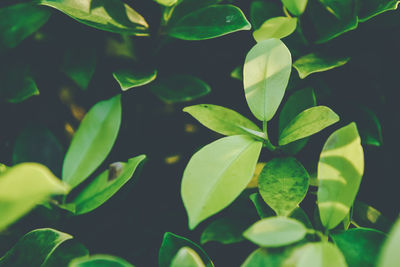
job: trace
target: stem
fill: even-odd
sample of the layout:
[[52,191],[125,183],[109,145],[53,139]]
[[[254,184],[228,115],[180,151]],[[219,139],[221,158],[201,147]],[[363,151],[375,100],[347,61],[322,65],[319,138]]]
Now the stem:
[[265,136],[264,146],[271,151],[275,151],[276,149],[276,148],[270,141],[268,136],[267,125],[267,121],[263,121],[263,132]]
[[285,6],[283,4],[283,11],[285,15],[289,18],[293,18],[292,17],[289,13]]

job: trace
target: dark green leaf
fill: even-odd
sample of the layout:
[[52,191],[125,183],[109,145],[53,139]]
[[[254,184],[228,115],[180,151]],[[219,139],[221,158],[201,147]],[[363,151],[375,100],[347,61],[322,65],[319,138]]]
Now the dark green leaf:
[[293,33],[297,26],[297,18],[292,18],[286,17],[280,16],[282,17],[276,17],[269,19],[262,24],[260,28],[254,31],[253,34],[254,39],[258,42],[272,38],[281,39]]
[[126,91],[132,88],[142,86],[150,83],[156,79],[157,74],[157,70],[154,70],[150,72],[137,71],[129,70],[118,70],[113,73],[113,77],[116,79],[120,86],[123,91]]
[[356,110],[352,112],[352,116],[357,123],[358,128],[360,133],[362,144],[375,146],[379,146],[383,145],[382,129],[380,122],[378,118],[374,112],[368,108],[364,106],[359,106]]
[[386,11],[393,10],[397,9],[399,2],[398,0],[359,0],[358,3],[359,7],[358,8],[358,17],[360,22],[363,22],[368,20],[373,17],[378,15]]
[[260,218],[265,218],[275,216],[275,212],[267,205],[266,204],[259,193],[254,193],[248,197],[250,198],[250,199],[253,203],[255,207]]
[[245,218],[224,217],[217,219],[212,222],[206,227],[202,233],[201,238],[201,245],[212,241],[219,242],[223,244],[230,244],[239,242],[244,240],[242,233],[250,226],[252,222]]
[[238,66],[231,72],[230,76],[234,79],[236,79],[242,81],[243,79],[243,68],[242,66]]
[[74,258],[89,256],[89,252],[86,248],[85,246],[78,242],[73,239],[63,243],[55,249],[52,253],[50,257],[48,257],[44,264],[40,267],[51,267],[70,266],[68,265]]
[[388,232],[392,224],[392,222],[378,211],[378,210],[373,207],[366,204],[358,200],[354,201],[352,221],[356,223],[358,226],[372,228],[377,229],[386,233]]
[[134,267],[134,266],[125,260],[114,256],[108,255],[102,255],[98,254],[100,255],[93,255],[89,257],[86,257],[78,258],[72,261],[69,265],[69,267]]
[[281,7],[274,2],[272,1],[256,0],[251,2],[250,11],[250,20],[254,30],[258,29],[266,20],[274,17],[281,16],[283,12],[282,11]]

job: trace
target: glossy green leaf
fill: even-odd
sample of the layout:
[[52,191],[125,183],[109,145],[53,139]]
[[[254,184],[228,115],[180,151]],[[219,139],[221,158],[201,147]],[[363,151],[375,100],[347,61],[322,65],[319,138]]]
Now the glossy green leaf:
[[208,128],[218,133],[225,135],[238,135],[247,133],[241,128],[244,127],[252,130],[261,132],[261,129],[251,121],[235,111],[221,106],[209,104],[200,104],[198,105],[191,106],[183,108],[183,111],[188,113],[196,119],[202,124]]
[[360,22],[363,22],[369,20],[369,19],[382,13],[391,10],[396,10],[400,1],[396,0],[361,0],[357,2],[359,6],[358,9],[358,18]]
[[171,76],[161,78],[150,84],[150,88],[153,93],[159,98],[163,101],[169,103],[173,103],[184,102],[194,100],[210,93],[211,89],[210,86],[203,81],[196,77],[189,75],[169,75]]
[[348,57],[334,57],[326,55],[319,53],[311,53],[297,59],[293,64],[293,66],[298,72],[300,78],[303,79],[313,73],[314,73],[327,71],[344,65],[351,59]]
[[307,5],[308,0],[282,0],[282,2],[284,5],[293,15],[298,16],[299,16],[304,12]]
[[205,267],[205,266],[200,257],[194,250],[189,247],[182,247],[178,252],[172,261],[171,265],[169,266],[174,267]]
[[104,171],[99,175],[73,199],[72,203],[75,205],[75,214],[83,214],[91,211],[100,206],[115,194],[124,185],[131,179],[136,171],[142,164],[146,157],[144,154],[136,157],[129,159],[127,163],[120,163],[111,165],[109,170]]
[[352,229],[336,234],[332,234],[331,237],[335,243],[339,248],[343,254],[345,258],[348,265],[354,267],[374,267],[378,257],[379,250],[386,236],[385,234],[379,231],[373,229],[363,228],[355,228],[357,229]]
[[26,3],[21,3],[0,8],[0,47],[11,48],[15,47],[25,39],[29,36],[35,32],[45,24],[48,20],[51,14],[49,11],[30,2]]
[[92,47],[84,47],[80,46],[80,47],[73,48],[69,47],[64,54],[64,58],[62,66],[62,71],[80,87],[81,89],[86,90],[88,87],[96,68],[96,50]]
[[248,219],[243,218],[224,217],[216,219],[212,222],[206,227],[202,233],[200,241],[202,245],[210,241],[218,242],[224,244],[230,244],[239,242],[244,240],[242,234],[251,224]]
[[41,0],[40,4],[54,8],[64,13],[79,22],[98,29],[118,33],[123,33],[141,36],[148,35],[148,25],[144,18],[127,4],[119,0]]
[[265,21],[269,19],[274,17],[281,16],[283,12],[281,6],[279,6],[276,2],[260,0],[256,0],[251,2],[250,7],[250,21],[252,25],[254,30],[258,29]]
[[377,264],[377,267],[391,267],[398,266],[400,261],[400,255],[399,251],[400,245],[400,219],[398,219],[392,228],[387,239],[385,240],[384,244],[381,249],[379,257]]
[[244,66],[244,86],[246,99],[250,109],[256,118],[262,121],[268,121],[272,119],[280,104],[284,95],[291,71],[291,56],[290,52],[283,42],[277,39],[269,39],[256,44],[247,54]]
[[[54,261],[53,257],[57,254],[59,250],[62,250],[64,246],[70,246],[73,237],[71,235],[49,228],[43,228],[34,230],[24,235],[0,260],[0,265],[5,267],[22,266],[37,266],[48,267],[53,266]],[[87,255],[87,250],[81,249],[83,250],[76,250],[73,256],[77,257]],[[59,258],[58,259],[58,263],[68,263]]]
[[64,154],[63,147],[51,131],[43,125],[39,124],[29,123],[17,137],[15,141],[12,155],[13,163],[14,164],[25,162],[35,162],[40,163],[46,166],[50,169],[57,175],[61,175],[61,171]]
[[27,213],[38,204],[39,204],[54,194],[66,194],[68,190],[67,186],[65,185],[48,170],[45,166],[35,163],[22,163],[8,169],[4,172],[0,174],[0,228],[1,231]]
[[110,99],[98,103],[91,108],[84,118],[75,134],[70,146],[66,154],[63,165],[62,176],[63,181],[74,187],[82,182],[104,161],[111,149],[116,139],[119,129],[121,121],[121,101],[120,94]]
[[265,247],[279,247],[288,245],[296,242],[302,240],[305,236],[307,230],[304,225],[296,220],[288,218],[282,217],[274,217],[270,218],[266,218],[259,221],[254,224],[243,233],[244,237],[248,239],[252,242],[260,246]]
[[296,267],[347,267],[347,265],[344,257],[340,250],[333,244],[328,242],[319,242],[315,243],[310,243],[301,248],[302,254],[298,260]]
[[329,108],[325,106],[315,106],[317,107],[312,107],[303,111],[294,118],[282,131],[279,137],[279,144],[280,146],[288,144],[292,142],[312,135],[339,121],[339,116]]
[[182,247],[188,247],[194,250],[201,258],[207,267],[213,267],[214,265],[209,258],[202,248],[190,240],[180,236],[174,234],[167,231],[164,236],[159,252],[158,259],[159,267],[170,267],[171,264],[175,256]]
[[69,267],[134,267],[134,266],[125,260],[114,256],[108,255],[103,255],[99,254],[97,255],[92,255],[89,257],[85,257],[74,259],[69,265]]
[[179,2],[174,8],[172,15],[168,21],[168,25],[173,25],[186,16],[197,11],[201,9],[209,6],[218,4],[224,0],[204,0],[200,1],[194,0],[179,0]]
[[284,266],[286,267],[286,265],[283,265],[287,259],[287,254],[279,250],[280,251],[272,251],[268,250],[265,248],[258,248],[249,255],[245,261],[241,266],[242,267],[269,267],[269,266],[273,267]]
[[322,225],[328,229],[332,229],[338,225],[350,211],[350,207],[352,206],[360,185],[364,169],[364,157],[360,139],[355,122],[350,124],[336,131],[329,137],[324,146],[318,164],[318,180],[319,184],[317,198],[318,196],[318,204]]
[[193,230],[200,222],[222,210],[235,200],[246,187],[249,183],[253,175],[258,158],[262,147],[262,143],[244,135],[236,135],[222,138],[204,147],[193,155],[184,171],[181,189],[181,194],[189,219],[189,228]]
[[156,79],[157,75],[157,70],[154,70],[149,72],[126,70],[120,70],[113,72],[113,76],[117,81],[121,87],[122,91],[126,91],[132,88],[142,86],[150,83]]
[[276,17],[269,19],[262,24],[260,28],[259,28],[253,32],[253,36],[256,41],[259,42],[272,38],[281,39],[293,33],[297,26],[297,18],[292,18],[286,17],[280,16],[282,17]]
[[374,228],[383,232],[387,233],[390,229],[392,222],[382,214],[378,210],[373,207],[366,204],[356,199],[353,206],[353,212],[352,221],[358,225],[362,227]]
[[52,252],[51,256],[47,258],[45,262],[41,267],[53,267],[68,266],[68,265],[74,258],[89,256],[89,252],[85,246],[78,242],[74,239],[62,243],[61,245],[57,247],[55,251]]
[[278,216],[288,216],[304,198],[307,192],[309,184],[309,175],[301,163],[294,158],[288,157],[290,158],[276,158],[268,162],[264,167],[259,177],[259,188],[260,194],[266,203],[275,211]]
[[214,38],[238,31],[244,30],[248,30],[252,27],[240,9],[232,5],[212,5],[188,14],[180,19],[175,23],[174,23],[169,32],[170,36],[184,40],[201,40]]

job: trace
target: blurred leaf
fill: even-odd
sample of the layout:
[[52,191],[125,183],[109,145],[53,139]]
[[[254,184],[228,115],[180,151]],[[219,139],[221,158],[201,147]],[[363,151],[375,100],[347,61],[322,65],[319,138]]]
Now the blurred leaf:
[[244,239],[242,235],[243,231],[244,231],[253,223],[249,219],[243,218],[237,217],[239,218],[229,217],[223,217],[217,219],[213,221],[206,227],[202,233],[201,238],[201,244],[205,244],[205,243],[213,241],[218,242],[224,244],[231,244],[243,241]]
[[75,134],[64,160],[62,174],[63,181],[74,187],[78,185],[86,179],[104,160],[112,148],[119,131],[121,120],[121,97],[118,95],[110,99],[98,103],[91,108],[84,118]]
[[54,8],[64,13],[79,22],[98,29],[111,32],[120,33],[124,33],[141,36],[148,35],[148,24],[142,16],[129,6],[120,0],[45,0],[41,0],[40,4]]
[[123,259],[114,256],[108,255],[102,255],[98,254],[100,255],[92,255],[89,257],[85,257],[74,259],[69,265],[69,267],[134,267],[133,265]]
[[370,145],[379,147],[379,146],[383,145],[382,128],[379,120],[375,113],[370,109],[364,106],[360,106],[355,110],[351,114],[357,123],[358,128],[360,133],[361,141],[363,145]]
[[174,234],[167,231],[164,236],[159,252],[158,259],[159,267],[169,267],[173,260],[175,255],[177,254],[180,249],[184,247],[188,247],[194,250],[201,258],[207,267],[213,267],[214,265],[209,258],[202,248],[190,240],[180,236]]
[[248,30],[252,27],[240,9],[232,5],[211,5],[213,6],[208,6],[191,13],[183,17],[173,24],[169,32],[169,35],[176,38],[184,40],[201,40],[214,38],[238,31],[243,30]]
[[306,245],[301,248],[302,254],[299,258],[296,267],[347,267],[347,265],[344,257],[340,250],[333,244],[328,242],[317,242],[315,243],[310,243]]
[[274,2],[270,1],[258,0],[256,0],[251,2],[250,9],[250,21],[252,25],[254,30],[258,29],[266,20],[274,17],[281,16],[283,12],[282,11],[281,7]]
[[262,121],[268,121],[272,119],[278,108],[282,100],[288,83],[291,70],[291,57],[290,52],[283,42],[277,39],[269,39],[256,44],[247,54],[244,66],[244,86],[246,99],[250,109],[256,118]]
[[181,188],[181,194],[189,219],[189,228],[193,229],[202,221],[220,211],[233,202],[246,187],[252,178],[257,161],[262,147],[262,143],[244,135],[237,135],[222,138],[204,147],[193,155],[184,171]]
[[0,212],[1,216],[0,225],[0,230],[2,230],[14,222],[27,213],[38,204],[39,204],[54,194],[66,194],[68,190],[67,186],[65,185],[48,170],[45,166],[35,163],[22,163],[9,168],[0,175]]
[[307,5],[308,0],[282,0],[282,1],[284,5],[292,14],[296,16],[300,16],[304,11]]
[[270,218],[266,218],[259,221],[254,224],[243,233],[244,237],[248,239],[252,242],[260,246],[265,247],[279,247],[291,244],[301,240],[305,237],[307,230],[304,225],[296,220],[288,218],[282,217],[272,217]]
[[309,184],[309,176],[302,164],[295,159],[296,158],[276,158],[268,162],[264,167],[259,178],[259,188],[260,194],[266,203],[275,211],[278,216],[288,216],[304,198],[307,192]]
[[35,162],[40,163],[46,166],[50,169],[57,175],[61,175],[61,169],[64,156],[63,147],[51,131],[43,125],[39,124],[29,123],[17,137],[15,141],[12,155],[13,163],[14,164],[25,162]]
[[393,10],[397,9],[399,2],[398,0],[360,0],[356,3],[358,3],[358,18],[360,22],[364,22],[386,11]]
[[200,104],[198,105],[191,106],[183,108],[183,111],[188,113],[196,119],[202,124],[208,128],[218,133],[225,135],[238,135],[247,133],[241,128],[244,127],[252,130],[261,132],[261,129],[251,121],[245,117],[235,111],[221,106],[209,104]]
[[336,234],[330,235],[333,240],[342,252],[345,258],[348,265],[352,267],[374,267],[377,260],[379,251],[382,244],[386,236],[385,234],[379,231],[373,229],[361,228],[352,229]]
[[384,216],[377,210],[371,206],[368,205],[360,201],[356,200],[354,203],[352,220],[358,225],[362,227],[367,227],[377,229],[386,233],[388,232],[392,224],[390,220]]
[[292,142],[312,135],[319,132],[329,126],[339,121],[339,116],[329,108],[325,106],[315,106],[317,107],[312,107],[303,111],[294,118],[282,131],[279,137],[279,144],[280,146],[288,144]]
[[398,219],[392,228],[387,239],[385,240],[384,244],[381,249],[378,261],[376,266],[379,267],[391,267],[398,266],[400,261],[400,255],[399,251],[400,245],[400,219]]
[[319,184],[317,197],[317,201],[322,223],[326,229],[332,229],[338,225],[345,217],[348,214],[357,194],[364,170],[364,157],[363,150],[357,128],[355,123],[351,123],[346,126],[341,128],[333,133],[326,142],[321,153],[318,165],[318,178]]
[[326,55],[319,53],[310,53],[298,59],[293,63],[293,67],[297,70],[300,77],[302,79],[306,78],[309,75],[313,73],[322,72],[336,68],[344,65],[351,59],[348,57],[334,57]]
[[174,257],[170,266],[173,267],[205,267],[205,266],[200,257],[194,250],[189,247],[182,247],[178,252],[175,257]]
[[45,24],[48,20],[51,14],[49,11],[44,8],[36,6],[34,3],[29,2],[27,3],[21,3],[0,8],[0,47],[11,48],[15,47],[25,39],[29,36],[35,32]]
[[148,72],[138,71],[128,70],[124,69],[126,70],[120,70],[113,72],[113,76],[117,81],[121,87],[122,91],[126,91],[132,88],[142,86],[150,83],[156,79],[157,75],[157,70],[155,70]]
[[163,101],[169,103],[173,103],[184,102],[194,100],[210,93],[211,89],[210,86],[203,81],[196,77],[189,75],[170,75],[172,76],[163,77],[158,79],[154,82],[150,84],[150,88],[153,93],[159,98]]
[[253,32],[253,36],[256,41],[259,42],[272,38],[281,39],[293,33],[297,26],[297,19],[295,18],[284,17],[275,17],[267,20],[262,24],[260,28],[259,28]]
[[[91,211],[95,209],[100,206],[115,194],[125,184],[131,179],[138,168],[139,168],[146,158],[145,154],[129,159],[127,163],[123,163],[117,166],[123,169],[119,170],[113,171],[110,165],[110,169],[103,172],[99,175],[73,199],[72,203],[75,204],[75,215],[83,214]],[[115,177],[112,176],[115,171]]]
[[241,66],[237,66],[233,71],[232,69],[231,75],[230,73],[231,78],[236,79],[242,81],[243,79],[243,67]]

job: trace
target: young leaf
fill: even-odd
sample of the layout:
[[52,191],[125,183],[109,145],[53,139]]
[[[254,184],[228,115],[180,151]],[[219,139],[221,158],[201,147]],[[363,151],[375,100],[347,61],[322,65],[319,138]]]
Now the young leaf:
[[281,16],[282,14],[282,8],[277,3],[268,1],[258,0],[256,0],[251,2],[250,7],[250,18],[251,26],[252,24],[254,30],[256,30],[267,20],[274,17]]
[[282,2],[287,9],[294,15],[296,16],[300,16],[304,11],[307,5],[308,0],[282,0]]
[[[62,249],[66,245],[71,248],[70,244],[80,244],[78,243],[71,243],[73,238],[71,235],[49,228],[43,228],[34,230],[24,235],[0,260],[0,265],[5,267],[12,266],[33,266],[52,267],[55,262],[53,258],[58,251]],[[78,257],[87,255],[88,253],[86,249],[79,247],[82,249],[75,250],[73,257]],[[58,264],[65,263],[62,259],[58,258]]]
[[328,242],[319,242],[317,243],[310,243],[300,248],[302,252],[302,254],[298,260],[296,267],[347,267],[347,265],[344,257],[340,250],[333,244]]
[[129,159],[127,163],[123,163],[121,166],[122,170],[117,171],[117,176],[112,178],[112,172],[110,169],[105,171],[98,176],[73,199],[72,203],[75,205],[75,212],[77,215],[86,213],[91,211],[95,209],[100,206],[110,198],[125,184],[132,178],[136,170],[143,162],[146,158],[145,154]]
[[234,32],[242,30],[248,30],[252,27],[240,9],[232,5],[211,5],[213,6],[208,6],[191,13],[183,17],[173,24],[169,32],[169,35],[176,38],[184,40],[200,40],[209,39],[225,35]]
[[243,231],[247,229],[252,223],[248,219],[244,218],[223,217],[218,219],[217,219],[212,222],[206,227],[202,233],[200,242],[203,244],[213,241],[222,243],[223,244],[231,244],[239,242],[244,240],[242,235]]
[[192,249],[189,247],[185,247],[181,248],[173,259],[171,264],[170,267],[205,267],[205,266],[199,255]]
[[210,93],[211,89],[210,86],[203,81],[196,77],[189,75],[172,75],[170,76],[161,78],[156,80],[154,83],[150,84],[150,88],[153,93],[159,98],[163,101],[169,103],[176,103],[189,101],[197,99]]
[[275,211],[278,216],[288,216],[304,198],[307,192],[309,184],[309,175],[301,163],[294,158],[276,158],[268,162],[264,167],[259,178],[259,188],[260,194],[266,203]]
[[0,230],[2,230],[14,222],[27,213],[38,204],[45,200],[54,194],[66,194],[69,188],[65,185],[48,170],[45,166],[35,163],[22,163],[10,168],[0,174]]
[[62,12],[81,23],[101,30],[124,34],[122,33],[141,36],[148,35],[148,24],[142,16],[129,6],[120,0],[99,0],[95,1],[83,0],[79,1],[73,0],[41,0],[40,4],[54,8]]
[[120,94],[108,100],[102,101],[93,106],[84,118],[75,134],[64,160],[62,172],[62,179],[72,187],[75,187],[85,180],[104,160],[110,151],[116,139],[119,129],[121,121],[121,103]]
[[126,267],[134,267],[134,266],[125,260],[114,256],[108,255],[102,255],[98,254],[100,255],[92,255],[89,257],[83,257],[75,259],[74,260],[70,262],[69,267],[91,267],[99,266]]
[[292,18],[284,17],[276,17],[269,19],[262,24],[261,27],[253,32],[253,36],[256,41],[259,42],[272,38],[281,39],[292,34],[295,30],[297,26],[297,18]]
[[334,57],[326,55],[319,53],[311,53],[297,59],[293,64],[293,66],[298,72],[300,78],[303,79],[313,73],[314,73],[327,71],[344,65],[351,59],[348,57]]
[[210,104],[200,104],[198,105],[191,106],[183,108],[183,111],[188,113],[196,119],[202,124],[208,128],[218,133],[225,135],[238,135],[247,133],[240,127],[244,127],[252,130],[261,132],[261,129],[251,121],[235,111],[224,107]]
[[288,218],[282,217],[274,217],[270,218],[266,218],[259,221],[254,224],[243,233],[244,237],[248,239],[252,242],[260,246],[265,247],[279,247],[288,245],[296,242],[302,240],[305,236],[307,230],[304,225],[296,220]]
[[291,56],[290,52],[283,42],[277,39],[269,39],[256,44],[247,54],[244,66],[244,88],[247,102],[252,112],[256,118],[262,121],[269,121],[273,117],[281,102],[287,86],[291,70]]
[[181,194],[189,219],[189,228],[193,229],[202,221],[220,211],[229,205],[246,187],[252,178],[259,155],[262,147],[262,143],[244,135],[236,135],[222,138],[204,147],[192,156],[184,172],[181,189]]
[[167,231],[164,236],[159,252],[158,259],[159,267],[170,267],[175,255],[177,254],[180,249],[184,247],[188,247],[194,250],[200,257],[207,267],[214,267],[214,265],[209,258],[202,248],[190,240],[180,236],[174,234]]
[[385,241],[384,244],[381,249],[378,261],[377,267],[389,267],[398,266],[400,259],[399,246],[400,248],[400,219],[398,219],[396,223],[393,226],[390,232],[388,237]]
[[384,12],[391,10],[396,10],[398,6],[399,2],[398,0],[365,0],[357,2],[359,6],[358,9],[358,18],[360,22],[364,22]]
[[[386,236],[385,234],[379,231],[373,229],[363,228],[355,228],[357,229],[352,229],[336,234],[332,234],[331,237],[335,243],[339,248],[342,252],[345,258],[348,265],[353,267],[374,267],[378,257],[379,250]],[[364,255],[361,258],[360,255]]]
[[129,70],[119,70],[114,72],[113,71],[113,76],[117,81],[121,87],[122,91],[126,91],[132,88],[142,86],[150,83],[156,79],[157,75],[157,70],[155,70],[148,72],[141,72]]
[[0,47],[11,48],[15,47],[25,39],[29,36],[35,32],[45,24],[48,20],[51,14],[49,11],[30,2],[25,3],[21,3],[0,8]]
[[324,146],[318,164],[318,180],[319,184],[317,197],[318,199],[318,207],[320,214],[322,225],[327,229],[332,229],[340,223],[348,213],[355,199],[362,177],[364,169],[364,157],[360,139],[355,122],[350,124],[336,131],[329,137]]

